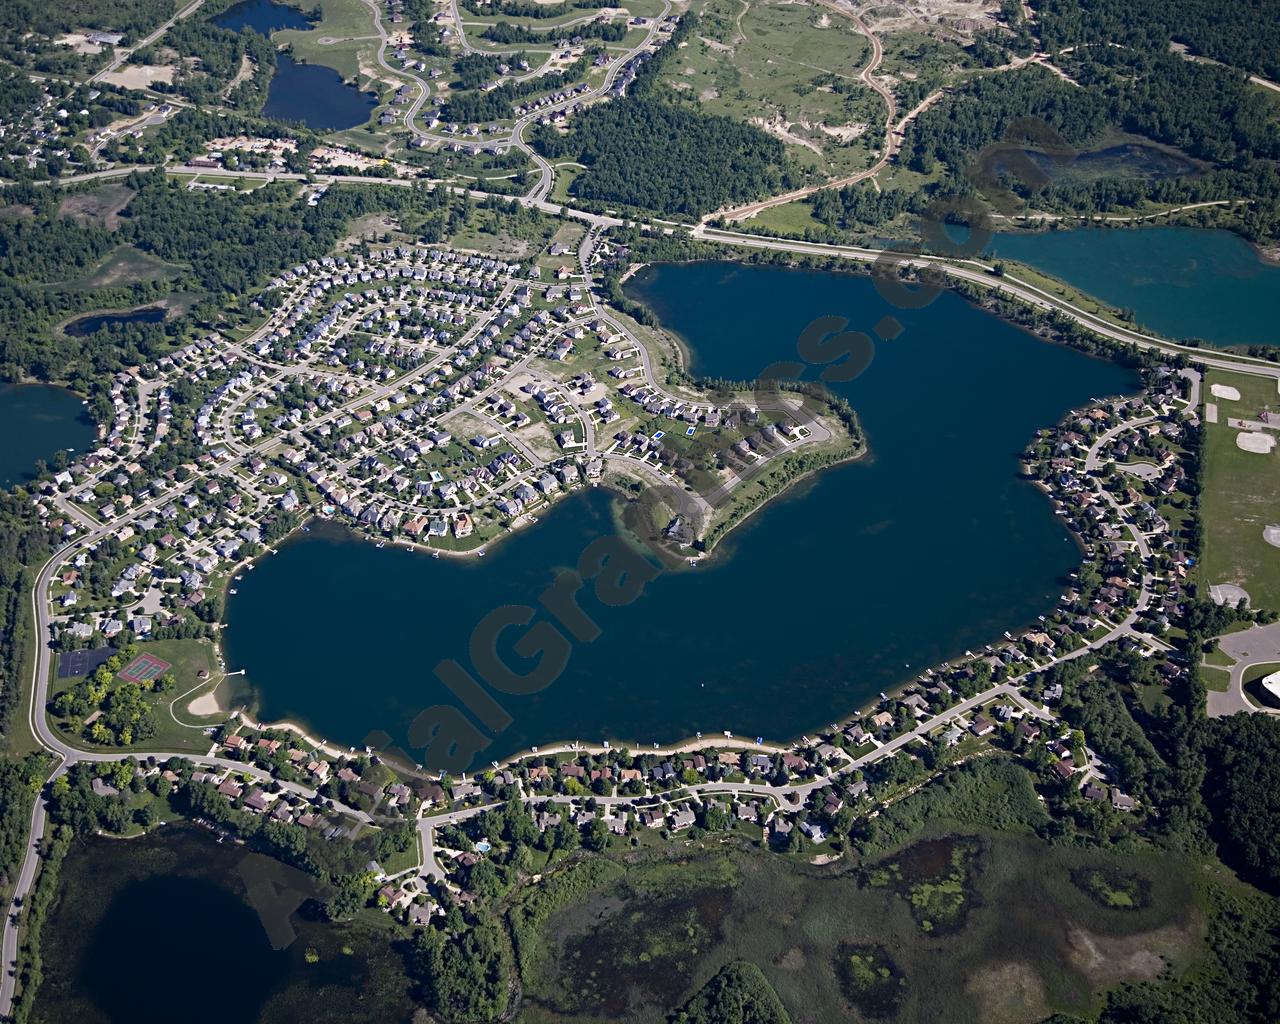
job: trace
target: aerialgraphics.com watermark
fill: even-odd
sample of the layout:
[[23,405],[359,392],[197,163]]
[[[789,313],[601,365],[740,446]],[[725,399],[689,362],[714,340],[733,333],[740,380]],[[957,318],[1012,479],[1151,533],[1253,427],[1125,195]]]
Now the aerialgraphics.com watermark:
[[[723,483],[707,488],[688,478],[645,485],[638,499],[628,503],[622,520],[633,538],[614,535],[597,538],[585,547],[573,568],[560,572],[532,605],[502,605],[486,615],[473,628],[468,645],[469,669],[452,657],[435,665],[433,675],[456,697],[456,704],[436,704],[421,711],[408,727],[408,743],[428,770],[455,773],[470,771],[476,759],[514,721],[501,697],[525,697],[544,691],[568,670],[576,646],[596,642],[604,632],[578,600],[585,590],[604,608],[630,606],[663,571],[688,560],[679,545],[648,528],[660,515],[683,522],[696,537],[712,515],[729,500],[735,488]],[[1027,120],[1012,122],[1001,141],[982,150],[967,177],[976,193],[935,200],[919,221],[922,247],[935,256],[955,260],[972,260],[986,250],[993,237],[991,210],[1008,217],[1022,202],[1007,183],[1015,183],[1030,192],[1045,187],[1051,178],[1031,154],[1061,166],[1076,154],[1043,122]],[[795,341],[796,360],[776,362],[760,371],[746,402],[730,394],[710,396],[722,399],[729,410],[786,420],[805,430],[814,431],[821,411],[843,404],[826,385],[848,383],[863,375],[875,360],[876,343],[871,334],[850,330],[847,317],[823,316],[811,320]],[[917,310],[928,306],[945,291],[940,274],[928,275],[928,263],[907,253],[886,250],[870,267],[876,292],[894,310]],[[692,463],[725,458],[709,434],[694,434],[684,455]],[[905,328],[889,313],[878,320],[871,332],[883,342],[893,342]],[[380,731],[366,738],[367,745],[413,764],[419,760],[394,748],[390,736]],[[765,468],[759,461],[736,474],[741,482]],[[513,668],[501,651],[512,650],[527,668]]]

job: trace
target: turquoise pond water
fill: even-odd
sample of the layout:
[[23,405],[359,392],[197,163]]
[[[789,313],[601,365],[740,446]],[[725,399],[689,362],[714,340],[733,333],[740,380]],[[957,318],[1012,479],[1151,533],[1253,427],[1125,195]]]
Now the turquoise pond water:
[[1025,263],[1058,278],[1115,307],[1134,311],[1136,322],[1177,340],[1199,339],[1214,346],[1280,343],[1275,312],[1280,292],[1280,267],[1264,261],[1253,247],[1232,232],[1178,227],[1154,227],[1130,229],[1082,228],[1030,234],[998,234],[989,250],[992,254]]

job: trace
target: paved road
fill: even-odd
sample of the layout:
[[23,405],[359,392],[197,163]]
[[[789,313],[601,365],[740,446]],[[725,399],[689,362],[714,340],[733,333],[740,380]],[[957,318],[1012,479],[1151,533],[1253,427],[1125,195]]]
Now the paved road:
[[1227,692],[1207,691],[1207,707],[1209,717],[1221,717],[1239,712],[1261,712],[1280,714],[1276,709],[1264,707],[1254,703],[1243,690],[1245,674],[1257,666],[1270,663],[1280,663],[1280,621],[1267,625],[1255,626],[1242,631],[1225,635],[1219,638],[1219,648],[1237,661],[1230,669],[1230,684]]
[[107,66],[90,78],[91,83],[101,81],[104,76],[115,71],[131,57],[134,52],[143,49],[156,41],[178,21],[190,16],[203,5],[204,0],[194,0],[149,34],[129,48],[115,48],[113,58]]
[[1149,415],[1124,422],[1112,428],[1098,436],[1086,454],[1085,463],[1085,471],[1094,472],[1102,468],[1101,451],[1111,440],[1126,432],[1139,429],[1151,423],[1158,421],[1161,417],[1154,415]]
[[[701,803],[702,798],[719,794],[767,799],[780,807],[795,809],[803,805],[812,793],[829,785],[838,778],[888,757],[993,700],[1005,698],[1017,704],[1024,713],[1045,722],[1056,721],[1050,713],[1026,699],[1018,688],[1019,678],[996,685],[936,715],[923,720],[913,729],[894,738],[859,758],[850,758],[826,775],[794,785],[777,786],[765,783],[709,782],[680,787],[681,800],[689,798]],[[459,823],[502,804],[492,803],[420,818],[418,824],[422,855],[420,874],[425,878],[442,879],[446,876],[437,856],[434,835],[438,826]],[[729,747],[770,750],[767,746],[709,738],[645,753],[663,754]],[[634,804],[637,796],[593,796],[597,805],[605,807]],[[561,745],[543,752],[605,753],[603,746]],[[564,795],[533,799],[535,803],[570,803],[574,799]]]
[[992,266],[975,259],[951,261],[943,257],[905,253],[854,246],[844,246],[774,238],[697,224],[691,231],[692,237],[723,244],[848,259],[865,263],[889,263],[894,266],[919,270],[930,267],[950,277],[1002,291],[1039,308],[1059,311],[1099,335],[1146,350],[1155,350],[1186,357],[1194,364],[1280,380],[1280,365],[1261,359],[1188,346],[1114,324],[1018,278],[1011,272],[997,274]]

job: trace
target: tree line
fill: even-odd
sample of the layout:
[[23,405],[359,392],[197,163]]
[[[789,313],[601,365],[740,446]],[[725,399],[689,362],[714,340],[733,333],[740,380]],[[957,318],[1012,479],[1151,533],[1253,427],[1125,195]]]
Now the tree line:
[[1168,51],[1170,42],[1184,43],[1192,52],[1272,78],[1280,77],[1280,24],[1272,0],[1238,0],[1228,5],[1207,0],[1042,0],[1037,5],[1037,20],[1044,48],[1053,53],[1073,46],[1108,47],[1116,44],[1158,52]]
[[503,21],[488,27],[481,34],[481,38],[500,44],[532,43],[544,45],[553,40],[564,38],[596,39],[605,42],[620,42],[627,33],[626,21],[601,22],[594,21],[565,28],[541,30]]

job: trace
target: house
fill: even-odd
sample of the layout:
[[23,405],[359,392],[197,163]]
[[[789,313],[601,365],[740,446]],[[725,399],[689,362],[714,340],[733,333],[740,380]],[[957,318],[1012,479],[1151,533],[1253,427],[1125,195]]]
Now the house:
[[979,714],[974,717],[972,724],[969,727],[973,735],[980,737],[986,736],[992,733],[995,729],[995,725],[983,715]]
[[461,782],[453,785],[450,790],[451,798],[455,801],[460,801],[481,795],[481,788],[473,783]]
[[813,842],[818,843],[822,842],[825,837],[821,824],[816,822],[806,820],[799,825],[800,829],[803,834]]
[[92,782],[92,790],[95,795],[106,798],[116,796],[120,793],[116,787],[111,785],[101,778],[94,778]]
[[691,827],[696,822],[696,816],[692,810],[687,807],[682,807],[672,813],[670,817],[672,829],[678,831]]
[[782,763],[789,771],[798,772],[803,772],[809,769],[809,762],[803,757],[797,754],[790,752],[784,752],[781,756]]
[[1128,812],[1136,809],[1137,803],[1134,799],[1120,791],[1118,787],[1112,787],[1111,794],[1111,801],[1112,805],[1116,810]]

